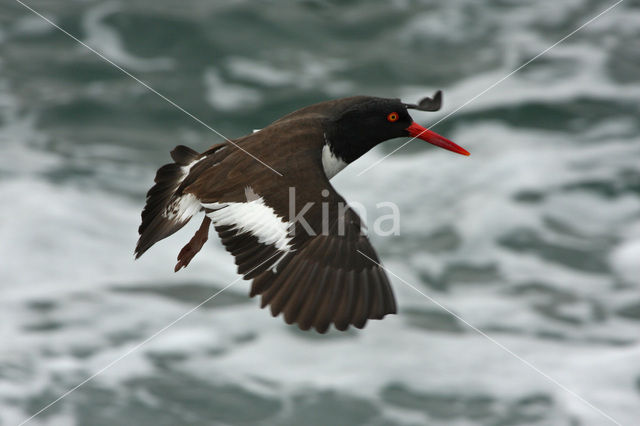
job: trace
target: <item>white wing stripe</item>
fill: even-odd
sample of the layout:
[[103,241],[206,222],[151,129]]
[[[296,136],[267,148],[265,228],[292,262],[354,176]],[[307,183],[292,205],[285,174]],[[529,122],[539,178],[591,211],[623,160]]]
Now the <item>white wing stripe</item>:
[[247,202],[214,203],[202,204],[203,207],[215,210],[207,214],[217,226],[232,226],[240,232],[247,232],[256,237],[261,244],[274,245],[279,251],[288,252],[292,251],[291,241],[292,239],[289,233],[289,223],[278,216],[273,209],[265,204],[264,199],[261,197]]

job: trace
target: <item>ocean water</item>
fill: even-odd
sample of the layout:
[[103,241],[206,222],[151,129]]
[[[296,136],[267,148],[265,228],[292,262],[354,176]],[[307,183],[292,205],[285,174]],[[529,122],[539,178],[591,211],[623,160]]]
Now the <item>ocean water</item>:
[[[319,335],[288,326],[247,297],[249,284],[241,280],[187,316],[183,315],[237,278],[233,261],[214,236],[186,270],[173,274],[174,258],[198,225],[193,223],[134,262],[132,254],[146,191],[174,145],[186,144],[202,151],[220,138],[14,1],[0,6],[0,425],[18,425],[95,373],[95,377],[28,421],[29,425],[567,425],[640,424],[640,1],[626,0],[436,126],[435,130],[472,151],[468,159],[415,141],[370,170],[360,173],[406,140],[387,142],[342,172],[333,182],[341,194],[375,213],[377,202],[392,201],[401,208],[400,235],[371,237],[392,278],[400,313],[368,324],[365,329]],[[308,103],[357,94],[400,97],[409,103],[443,88],[446,100],[442,112],[413,114],[424,126],[438,121],[614,3],[588,0],[331,1],[269,2],[187,0],[88,1],[28,0],[29,5],[230,138],[240,136]]]

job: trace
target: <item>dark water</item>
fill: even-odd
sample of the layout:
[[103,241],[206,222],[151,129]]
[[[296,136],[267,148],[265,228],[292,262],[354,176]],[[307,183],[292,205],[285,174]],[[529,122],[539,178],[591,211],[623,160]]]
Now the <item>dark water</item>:
[[[277,425],[612,425],[598,409],[625,425],[639,424],[640,403],[640,2],[627,0],[437,126],[436,130],[472,151],[466,159],[413,142],[361,176],[357,175],[403,141],[389,142],[340,174],[333,182],[344,196],[376,212],[376,202],[393,201],[401,207],[401,235],[372,238],[387,267],[402,279],[392,277],[400,308],[399,315],[369,324],[365,330],[321,336],[301,332],[259,309],[241,281],[138,349],[137,345],[237,278],[231,258],[214,238],[186,271],[173,275],[174,258],[195,226],[156,246],[137,263],[132,260],[140,209],[156,168],[167,161],[170,148],[181,143],[203,150],[220,138],[17,3],[7,0],[0,5],[0,213],[0,425],[17,425],[82,381],[129,351],[133,352],[27,423],[46,425],[179,425],[244,424]],[[236,138],[308,103],[357,93],[415,100],[440,88],[445,90],[445,108],[439,113],[414,115],[424,125],[437,121],[611,5],[602,1],[392,1],[216,2],[200,0],[111,2],[46,0],[27,3],[225,135]],[[404,279],[598,408],[589,406],[403,283]]]

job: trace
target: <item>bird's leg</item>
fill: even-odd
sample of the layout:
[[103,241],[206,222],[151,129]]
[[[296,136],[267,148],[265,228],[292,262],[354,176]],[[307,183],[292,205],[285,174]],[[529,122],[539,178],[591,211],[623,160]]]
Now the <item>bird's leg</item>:
[[174,270],[176,272],[182,268],[187,266],[193,258],[201,249],[204,244],[208,239],[209,230],[211,219],[206,215],[199,229],[192,238],[182,249],[178,255],[178,261]]

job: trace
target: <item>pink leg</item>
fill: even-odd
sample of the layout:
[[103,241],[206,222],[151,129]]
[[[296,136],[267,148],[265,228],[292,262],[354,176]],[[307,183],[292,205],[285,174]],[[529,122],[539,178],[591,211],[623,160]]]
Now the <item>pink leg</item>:
[[193,258],[201,249],[204,244],[208,239],[209,229],[211,221],[206,215],[199,229],[189,242],[182,249],[177,257],[178,261],[174,270],[176,272],[182,268],[186,267]]

